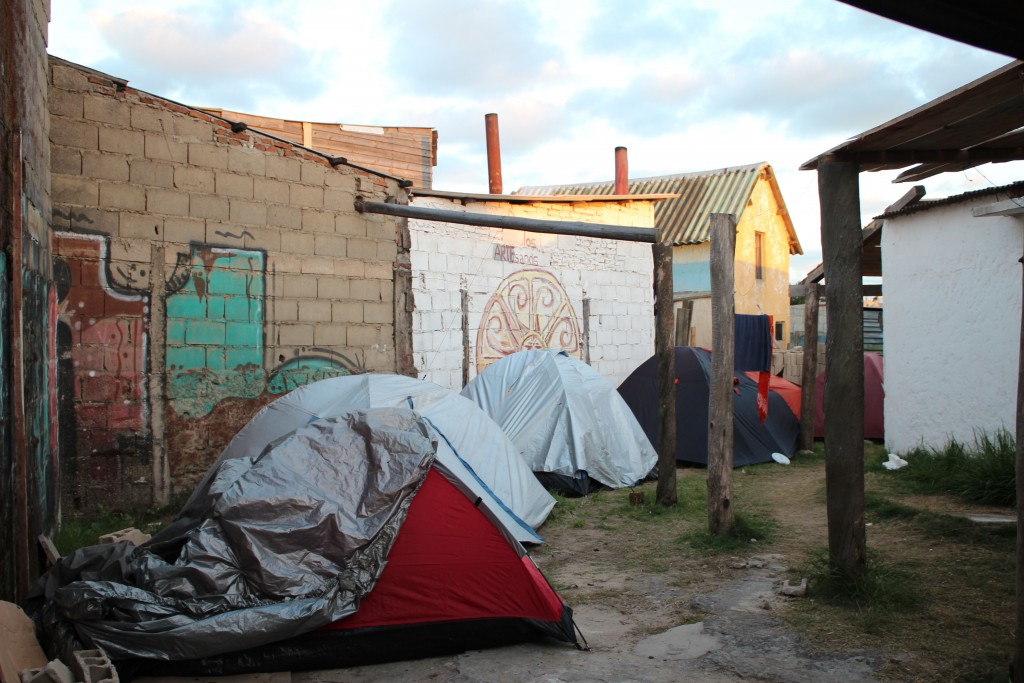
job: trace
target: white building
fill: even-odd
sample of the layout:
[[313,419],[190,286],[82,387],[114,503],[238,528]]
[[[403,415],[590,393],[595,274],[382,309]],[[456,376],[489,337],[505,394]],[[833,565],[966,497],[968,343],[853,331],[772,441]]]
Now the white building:
[[[558,348],[591,365],[616,386],[654,352],[653,258],[651,244],[611,239],[545,234],[416,219],[409,219],[413,292],[413,354],[418,376],[456,391],[491,363],[524,348]],[[481,214],[647,228],[653,228],[656,197],[527,197],[515,195],[480,195],[415,189],[412,205],[416,207]]]
[[982,433],[992,434],[1002,428],[1014,434],[1021,330],[1022,255],[1024,251],[1024,181],[1007,186],[978,191],[934,201],[923,201],[883,216],[882,254],[884,262],[885,378],[885,430],[888,449],[902,453],[919,446],[942,448],[952,439],[969,443]]

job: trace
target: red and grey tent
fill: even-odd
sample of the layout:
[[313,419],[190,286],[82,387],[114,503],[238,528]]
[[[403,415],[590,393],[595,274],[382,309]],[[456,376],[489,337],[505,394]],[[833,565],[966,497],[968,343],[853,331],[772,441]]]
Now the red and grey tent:
[[[769,388],[769,409],[764,423],[759,419],[757,409],[757,373],[735,373],[734,430],[734,450],[733,463],[735,467],[772,461],[772,453],[780,453],[789,457],[795,453],[799,434],[800,390],[797,385],[777,377],[771,377]],[[696,347],[675,347],[677,461],[703,465],[707,465],[709,393],[711,351]],[[643,363],[619,386],[619,391],[653,444],[659,443],[658,392],[657,359],[655,355]]]
[[577,644],[570,608],[551,587],[511,531],[460,476],[435,456],[440,435],[425,417],[405,408],[380,408],[315,419],[248,456],[221,460],[205,483],[208,505],[187,507],[185,518],[138,549],[126,543],[83,548],[63,559],[40,580],[25,606],[47,639],[51,656],[101,646],[124,675],[220,675],[263,671],[319,669],[446,654],[547,636]]

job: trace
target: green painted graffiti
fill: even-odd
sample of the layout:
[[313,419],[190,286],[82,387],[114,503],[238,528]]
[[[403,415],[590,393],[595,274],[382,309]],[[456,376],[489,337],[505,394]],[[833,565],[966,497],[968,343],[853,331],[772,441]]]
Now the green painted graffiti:
[[303,357],[294,359],[282,365],[275,371],[268,384],[267,389],[270,394],[283,394],[309,383],[332,377],[353,374],[351,369],[354,365],[346,358],[342,357],[347,364],[331,358],[317,357]]
[[169,374],[168,399],[178,414],[196,418],[208,414],[218,402],[228,397],[252,398],[261,395],[266,387],[266,374],[263,368],[263,339],[265,280],[265,253],[258,251],[195,246],[192,250],[183,283],[166,301],[166,366]]

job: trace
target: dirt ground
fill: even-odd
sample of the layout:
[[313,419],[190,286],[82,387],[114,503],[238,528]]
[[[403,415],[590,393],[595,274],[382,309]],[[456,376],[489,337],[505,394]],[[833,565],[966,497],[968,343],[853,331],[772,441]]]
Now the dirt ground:
[[[548,542],[531,553],[551,582],[573,605],[575,621],[591,649],[583,652],[559,643],[531,643],[440,658],[320,672],[291,673],[293,683],[424,681],[469,683],[503,681],[569,682],[772,681],[783,683],[837,682],[855,683],[879,680],[875,673],[886,661],[880,653],[853,651],[831,656],[813,650],[778,617],[793,598],[781,594],[779,589],[799,583],[786,573],[792,562],[803,563],[807,544],[825,543],[825,521],[820,468],[786,472],[786,487],[772,488],[765,499],[782,528],[780,541],[772,545],[772,553],[761,555],[675,558],[667,571],[623,571],[619,559],[645,542],[632,527],[619,529],[584,527],[563,523],[542,529]],[[681,477],[704,477],[704,470],[678,470]],[[646,495],[653,496],[653,487],[645,487]]]

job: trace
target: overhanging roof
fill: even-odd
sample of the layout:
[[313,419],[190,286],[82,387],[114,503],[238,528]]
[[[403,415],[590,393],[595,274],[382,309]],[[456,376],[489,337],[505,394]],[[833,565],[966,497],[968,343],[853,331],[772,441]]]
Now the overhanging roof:
[[803,164],[800,170],[815,170],[821,162],[857,162],[863,171],[906,169],[894,182],[918,181],[944,172],[965,170],[985,163],[1024,160],[1024,63],[1018,60],[892,120],[858,135]]
[[1024,4],[1016,0],[936,0],[841,0],[845,3],[884,17],[958,41],[1015,58],[1024,59],[1024,41],[1021,36],[1021,28],[1024,24]]

